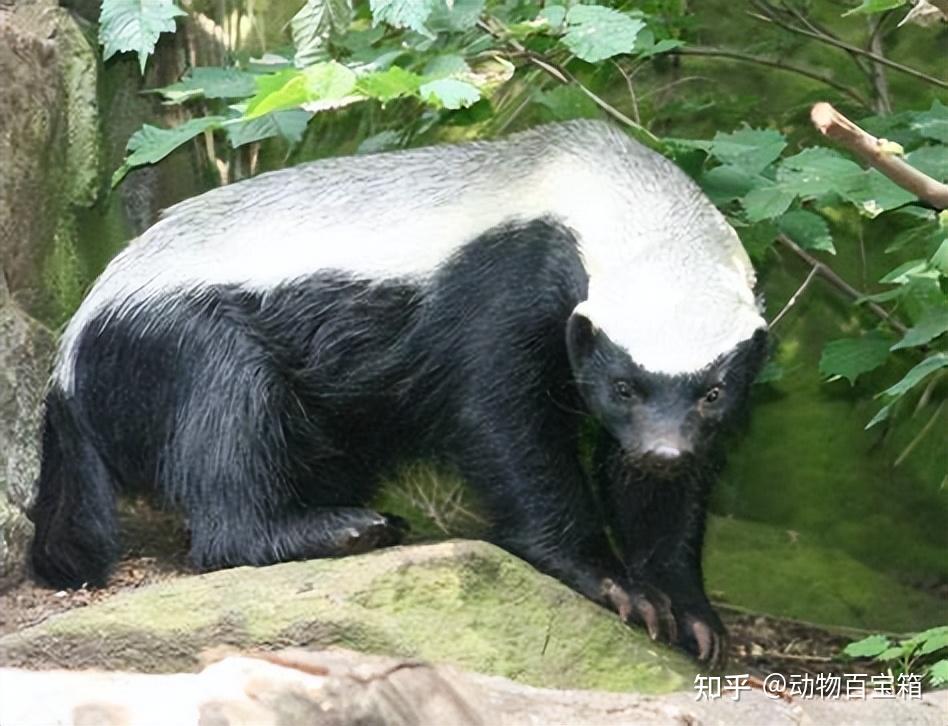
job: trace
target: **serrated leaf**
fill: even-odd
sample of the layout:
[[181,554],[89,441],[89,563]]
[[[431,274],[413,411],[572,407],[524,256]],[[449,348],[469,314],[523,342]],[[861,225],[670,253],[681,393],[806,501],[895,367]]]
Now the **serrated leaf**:
[[429,37],[434,37],[426,25],[427,20],[443,0],[369,0],[373,21],[373,26],[383,22],[397,28],[408,28]]
[[948,354],[942,353],[937,353],[930,356],[914,367],[897,383],[878,395],[893,398],[902,396],[934,372],[948,366]]
[[948,146],[942,145],[931,145],[918,148],[906,155],[905,160],[914,167],[927,174],[938,181],[944,182],[948,181]]
[[308,0],[290,21],[293,42],[296,49],[294,60],[296,66],[302,68],[328,59],[327,43],[332,33],[344,33],[348,28],[353,16],[351,0]]
[[476,87],[469,83],[455,79],[447,78],[432,81],[421,85],[419,92],[423,100],[433,105],[453,110],[469,107],[478,101],[481,96],[480,92]]
[[782,160],[777,171],[777,182],[786,188],[793,191],[804,199],[811,199],[833,192],[861,177],[864,171],[859,165],[831,150],[820,147],[814,147]]
[[886,636],[880,635],[871,635],[861,640],[849,644],[844,648],[843,653],[848,656],[855,658],[871,658],[877,656],[888,648],[890,644],[889,640]]
[[130,138],[126,148],[130,153],[125,159],[122,165],[112,176],[112,187],[116,186],[130,169],[159,161],[180,146],[206,130],[217,128],[225,121],[224,117],[213,116],[193,119],[174,128],[168,129],[145,125]]
[[779,157],[787,143],[783,135],[773,129],[761,129],[743,128],[727,134],[718,132],[712,141],[711,153],[723,163],[738,167],[753,175],[759,173]]
[[847,181],[840,191],[844,197],[858,206],[864,213],[873,218],[884,212],[916,200],[915,195],[900,187],[876,169],[871,169],[866,171],[860,176]]
[[948,306],[943,307],[927,309],[913,327],[907,331],[903,338],[890,349],[894,350],[924,345],[948,331]]
[[175,104],[197,97],[236,99],[253,96],[256,92],[255,75],[233,68],[209,67],[194,67],[178,82],[162,88],[154,89],[169,102]]
[[428,61],[423,70],[422,75],[427,79],[432,80],[450,77],[459,77],[469,74],[471,71],[470,67],[462,56],[449,54],[450,55],[438,55]]
[[757,222],[767,219],[773,219],[785,213],[796,197],[795,193],[786,189],[779,185],[770,184],[752,189],[741,201],[750,222]]
[[908,0],[862,0],[861,4],[855,8],[843,13],[843,17],[855,14],[871,14],[883,12],[895,8],[900,7],[905,4]]
[[257,93],[248,103],[243,119],[252,119],[275,111],[301,107],[310,102],[326,102],[326,108],[332,107],[334,102],[343,102],[355,88],[356,76],[351,70],[336,62],[315,64],[301,71],[287,70],[267,76],[257,77]]
[[170,0],[103,0],[99,23],[99,42],[104,47],[102,59],[107,60],[118,52],[134,52],[138,54],[140,69],[143,74],[148,57],[153,51],[160,33],[175,31],[175,18],[187,15]]
[[367,74],[357,80],[356,89],[365,95],[385,103],[400,97],[417,94],[424,81],[421,76],[397,66],[393,66],[385,71]]
[[931,665],[928,670],[929,677],[932,685],[937,687],[948,682],[948,659],[943,659]]
[[577,58],[593,63],[598,62],[614,56],[632,51],[638,34],[645,26],[644,21],[613,9],[598,5],[574,5],[566,14],[566,31],[561,40]]
[[314,114],[301,109],[291,109],[275,112],[249,120],[240,120],[236,122],[225,124],[229,142],[234,148],[267,138],[279,137],[291,144],[298,143],[302,138],[308,123]]
[[832,253],[836,253],[829,227],[825,219],[821,216],[805,210],[793,210],[780,217],[777,222],[779,228],[802,247]]
[[453,0],[453,2],[443,2],[436,5],[426,22],[427,27],[433,32],[460,32],[468,30],[475,26],[485,6],[485,0]]
[[948,145],[948,106],[943,105],[936,99],[929,111],[916,113],[914,121],[910,124],[911,128],[927,138],[935,140]]
[[828,377],[844,377],[854,386],[858,377],[881,366],[888,358],[891,341],[879,332],[873,331],[859,338],[849,338],[832,341],[824,347],[819,364],[820,373]]
[[901,264],[881,278],[879,282],[885,284],[906,284],[914,278],[925,272],[928,268],[927,262],[923,259],[912,259]]

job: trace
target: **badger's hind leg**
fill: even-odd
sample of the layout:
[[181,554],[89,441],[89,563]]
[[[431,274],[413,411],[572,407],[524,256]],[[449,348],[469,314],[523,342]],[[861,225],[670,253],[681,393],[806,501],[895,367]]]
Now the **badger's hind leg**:
[[175,418],[158,465],[161,488],[169,499],[184,510],[191,535],[191,562],[201,570],[351,554],[397,543],[405,530],[404,521],[362,507],[374,490],[373,470],[340,450],[340,443],[318,408],[304,400],[291,351],[275,346],[241,310],[221,307],[203,311],[206,323],[186,340],[174,378],[187,383],[178,391]]

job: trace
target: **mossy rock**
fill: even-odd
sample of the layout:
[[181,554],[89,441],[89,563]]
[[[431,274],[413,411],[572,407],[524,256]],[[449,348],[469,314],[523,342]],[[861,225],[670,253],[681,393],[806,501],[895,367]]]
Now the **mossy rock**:
[[351,558],[288,563],[262,568],[240,568],[174,580],[116,596],[102,603],[70,612],[0,640],[0,664],[31,667],[89,667],[164,672],[194,669],[201,650],[223,644],[241,648],[322,647],[336,645],[367,652],[452,663],[467,669],[504,676],[530,685],[654,693],[678,690],[693,682],[696,667],[685,657],[652,643],[642,631],[622,624],[617,617],[493,545],[475,541],[450,541],[431,545],[395,548]]

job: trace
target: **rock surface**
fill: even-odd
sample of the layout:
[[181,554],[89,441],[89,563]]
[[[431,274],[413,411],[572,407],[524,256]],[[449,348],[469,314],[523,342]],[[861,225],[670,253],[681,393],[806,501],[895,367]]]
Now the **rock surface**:
[[0,670],[0,722],[29,726],[53,723],[119,726],[154,723],[277,726],[320,723],[329,726],[412,726],[432,724],[456,726],[511,726],[529,724],[570,724],[576,726],[687,724],[691,726],[742,726],[746,725],[792,726],[830,723],[941,726],[948,703],[948,692],[927,694],[919,700],[774,700],[757,691],[743,692],[739,700],[697,701],[690,691],[656,696],[575,690],[553,690],[528,687],[500,677],[490,677],[412,660],[374,657],[343,650],[312,652],[293,650],[253,656],[229,655],[194,674],[148,675],[127,673]]
[[311,647],[344,646],[367,652],[441,661],[506,677],[531,685],[655,693],[677,690],[693,682],[695,667],[687,658],[651,642],[643,631],[623,625],[617,617],[498,548],[478,541],[451,541],[429,545],[395,548],[352,558],[289,563],[263,568],[238,568],[156,584],[116,596],[103,603],[69,612],[0,639],[0,665],[73,668],[87,667],[167,673],[195,668],[201,650],[223,644],[243,648]]
[[54,349],[53,336],[48,330],[28,317],[9,300],[0,273],[0,590],[18,581],[24,574],[25,554],[33,528],[24,514],[39,467],[38,446],[42,394]]

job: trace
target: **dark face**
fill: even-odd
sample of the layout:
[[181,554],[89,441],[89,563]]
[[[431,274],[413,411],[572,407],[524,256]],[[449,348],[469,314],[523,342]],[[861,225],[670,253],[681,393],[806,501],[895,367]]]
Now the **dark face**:
[[567,327],[567,343],[574,376],[581,394],[590,412],[621,445],[630,463],[644,469],[671,472],[691,458],[701,456],[745,404],[749,388],[764,361],[766,350],[766,333],[762,330],[730,352],[700,371],[672,376],[648,372],[639,366],[603,333],[594,329],[585,317],[573,315]]

